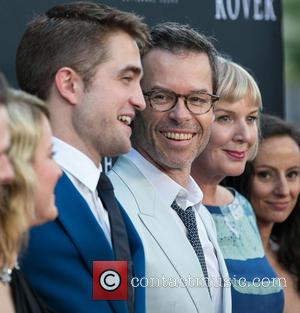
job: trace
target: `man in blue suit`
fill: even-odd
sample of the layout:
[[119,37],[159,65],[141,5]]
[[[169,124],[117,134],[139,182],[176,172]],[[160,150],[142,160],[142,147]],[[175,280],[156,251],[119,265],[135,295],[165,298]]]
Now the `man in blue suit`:
[[140,18],[131,13],[123,12],[107,6],[88,2],[79,2],[55,6],[29,23],[18,48],[16,61],[18,80],[21,88],[44,99],[48,103],[54,136],[54,157],[64,172],[56,187],[55,195],[59,216],[55,221],[34,229],[31,233],[28,249],[21,265],[32,285],[46,302],[59,313],[75,312],[79,313],[110,312],[124,313],[145,312],[144,290],[140,287],[133,291],[128,287],[128,300],[92,300],[92,263],[97,260],[127,260],[130,275],[144,277],[144,254],[141,241],[124,210],[117,204],[112,193],[110,182],[102,172],[101,161],[104,156],[113,156],[128,152],[131,146],[130,139],[131,131],[130,124],[135,115],[135,111],[145,109],[145,104],[140,85],[142,70],[140,55],[147,47],[148,39],[147,28]]

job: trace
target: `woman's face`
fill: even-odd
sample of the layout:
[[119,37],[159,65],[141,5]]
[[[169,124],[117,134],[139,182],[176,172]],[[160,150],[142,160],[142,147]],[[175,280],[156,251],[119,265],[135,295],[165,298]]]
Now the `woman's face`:
[[207,146],[203,153],[199,156],[199,160],[207,169],[209,175],[218,176],[222,179],[227,176],[236,176],[241,174],[244,170],[246,161],[253,155],[257,141],[258,135],[257,119],[259,110],[258,105],[254,104],[249,96],[246,96],[238,101],[232,103],[222,100],[216,103],[214,113],[215,111],[215,120],[212,125],[211,137]]
[[14,171],[11,163],[8,157],[8,153],[10,146],[10,136],[8,126],[8,116],[6,111],[4,107],[0,105],[0,185],[3,184],[8,183],[12,181],[14,177]]
[[250,201],[257,216],[258,223],[278,223],[282,222],[287,218],[294,208],[300,191],[300,152],[299,147],[295,141],[288,136],[277,136],[263,140],[261,144],[256,158],[253,163],[254,169],[254,173],[251,179],[250,194]]
[[57,215],[57,210],[55,206],[54,195],[54,188],[58,179],[61,174],[61,170],[52,158],[52,134],[50,126],[48,121],[43,115],[42,128],[42,133],[41,138],[34,157],[33,167],[35,171],[36,176],[35,197],[35,207],[36,207],[34,220],[32,221],[32,225],[38,225],[43,223],[47,221],[55,219]]

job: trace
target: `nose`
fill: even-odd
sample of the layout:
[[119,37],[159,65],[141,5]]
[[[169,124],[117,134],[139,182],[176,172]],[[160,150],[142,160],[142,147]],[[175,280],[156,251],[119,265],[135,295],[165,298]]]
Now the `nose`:
[[192,117],[192,113],[188,110],[186,106],[185,101],[182,97],[178,97],[177,103],[176,104],[169,112],[169,117],[172,119],[177,121],[178,122],[187,121],[191,119]]
[[250,131],[249,127],[246,122],[242,121],[240,121],[237,126],[234,135],[233,140],[237,142],[243,143],[247,142],[251,142],[255,143],[256,137],[254,136],[252,136],[252,132]]
[[281,175],[281,176],[277,178],[275,186],[274,191],[275,194],[281,196],[287,196],[289,194],[290,190],[288,182],[286,177],[284,176],[286,175]]
[[14,170],[7,156],[3,155],[1,159],[2,159],[0,162],[1,162],[0,169],[0,184],[6,184],[10,182],[14,179],[15,175]]
[[144,97],[140,85],[138,85],[136,89],[130,98],[130,104],[137,110],[141,111],[145,109],[146,107],[146,105]]

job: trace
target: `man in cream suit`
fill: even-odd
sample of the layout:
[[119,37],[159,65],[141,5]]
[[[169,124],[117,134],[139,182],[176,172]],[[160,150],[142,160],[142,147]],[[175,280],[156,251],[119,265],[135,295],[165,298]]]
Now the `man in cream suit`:
[[109,175],[114,187],[116,196],[130,217],[143,241],[146,261],[146,276],[144,280],[133,279],[132,284],[136,286],[143,284],[146,288],[146,313],[197,313],[231,313],[231,298],[226,267],[216,239],[215,226],[205,207],[201,204],[202,192],[190,176],[191,163],[204,149],[209,139],[211,125],[214,119],[213,104],[219,98],[214,94],[217,86],[215,58],[216,52],[213,46],[205,37],[189,27],[175,23],[163,23],[152,28],[152,47],[143,59],[144,76],[142,80],[142,87],[147,105],[145,111],[137,113],[134,123],[132,140],[134,149],[126,155],[119,158]]

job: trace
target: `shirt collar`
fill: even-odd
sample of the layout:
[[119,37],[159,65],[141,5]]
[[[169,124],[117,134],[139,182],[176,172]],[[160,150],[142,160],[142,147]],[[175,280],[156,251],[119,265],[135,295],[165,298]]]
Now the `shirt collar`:
[[183,187],[176,182],[167,175],[161,171],[146,159],[135,149],[131,149],[131,150],[126,156],[133,161],[142,173],[153,186],[156,190],[162,200],[170,206],[175,199],[184,210],[186,207],[195,205],[201,202],[203,197],[202,191],[196,183],[191,176],[189,176],[187,188]]
[[101,162],[97,168],[92,160],[83,153],[74,147],[63,141],[53,136],[53,145],[54,159],[63,170],[68,172],[89,189],[93,192],[96,190],[97,185],[100,175],[102,171],[102,167]]

